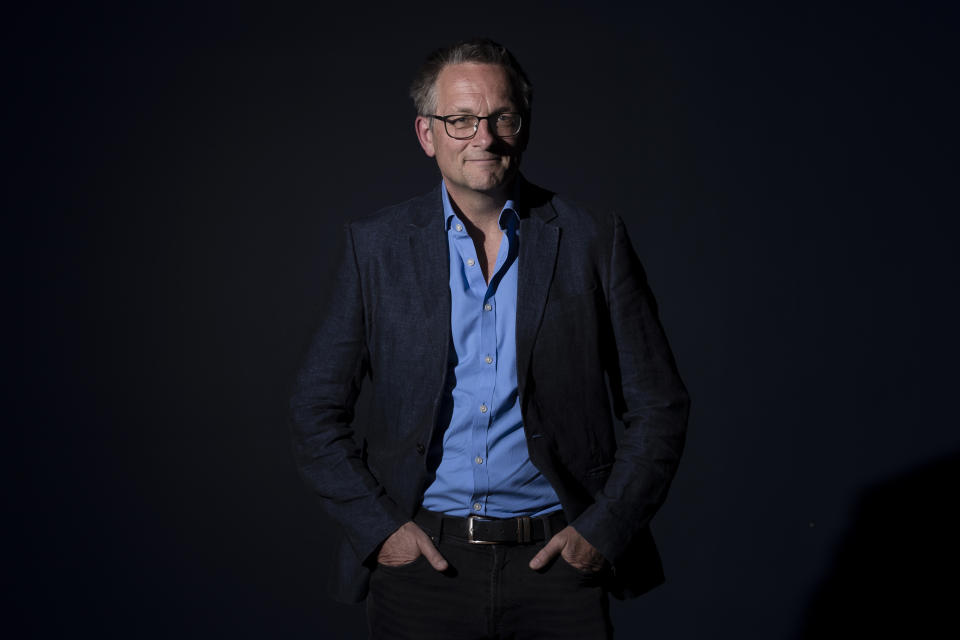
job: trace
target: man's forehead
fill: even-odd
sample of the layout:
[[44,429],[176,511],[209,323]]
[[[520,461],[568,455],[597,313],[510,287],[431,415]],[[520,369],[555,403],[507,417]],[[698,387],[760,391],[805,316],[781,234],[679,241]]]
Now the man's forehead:
[[502,66],[486,64],[464,63],[445,67],[438,76],[436,85],[438,106],[462,108],[468,110],[492,108],[514,107],[511,84],[507,72]]

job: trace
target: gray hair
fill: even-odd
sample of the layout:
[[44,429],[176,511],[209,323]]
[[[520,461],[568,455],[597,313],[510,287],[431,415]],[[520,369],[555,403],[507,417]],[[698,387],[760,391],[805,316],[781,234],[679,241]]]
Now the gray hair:
[[479,38],[459,42],[450,46],[433,51],[422,64],[410,87],[410,94],[419,115],[435,115],[436,103],[436,80],[445,66],[466,63],[493,64],[499,65],[506,70],[512,89],[514,99],[518,102],[524,116],[529,116],[531,112],[533,93],[533,88],[526,74],[510,51],[495,41],[485,38]]

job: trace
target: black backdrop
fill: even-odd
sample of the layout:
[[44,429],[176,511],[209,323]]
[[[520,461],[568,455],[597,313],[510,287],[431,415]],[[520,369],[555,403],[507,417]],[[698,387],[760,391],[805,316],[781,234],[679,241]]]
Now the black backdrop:
[[731,8],[703,2],[629,8],[600,0],[591,3],[385,5],[163,5],[136,9],[98,5],[19,10],[7,15],[6,244],[13,248],[16,333],[11,330],[13,461],[5,469],[10,519],[9,603],[28,637],[365,637],[362,607],[335,604],[324,596],[331,528],[295,475],[285,422],[288,389],[327,289],[341,222],[432,188],[439,175],[416,145],[405,87],[429,49],[467,35],[488,34],[513,48],[537,87],[532,143],[523,165],[530,180],[625,218],[661,306],[662,316],[694,403],[688,448],[669,501],[653,523],[668,573],[668,584],[636,602],[612,604],[620,638],[786,638],[936,623],[958,590],[931,587],[931,579],[958,569],[953,539],[960,443],[953,396],[957,381],[956,122],[956,10],[937,5],[875,4],[861,8]]

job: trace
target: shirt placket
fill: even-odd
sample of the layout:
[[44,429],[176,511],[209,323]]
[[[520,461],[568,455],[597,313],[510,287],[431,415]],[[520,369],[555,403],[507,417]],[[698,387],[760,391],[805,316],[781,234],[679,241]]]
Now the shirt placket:
[[480,381],[473,396],[475,409],[471,430],[469,453],[472,457],[473,479],[473,493],[471,497],[471,512],[479,514],[486,514],[490,483],[488,470],[489,430],[493,419],[498,349],[496,289],[497,275],[506,265],[510,247],[512,226],[505,233],[501,242],[489,286],[485,280],[477,259],[475,246],[467,234],[462,231],[462,224],[456,220],[454,228],[458,231],[456,245],[462,259],[471,298],[477,301],[477,311],[480,315],[480,343],[477,351],[478,359],[473,365],[477,370],[475,379]]

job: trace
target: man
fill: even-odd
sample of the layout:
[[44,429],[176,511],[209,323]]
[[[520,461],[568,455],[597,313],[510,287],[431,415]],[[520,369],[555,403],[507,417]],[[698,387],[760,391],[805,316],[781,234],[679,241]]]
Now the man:
[[[595,215],[525,181],[519,173],[521,154],[528,142],[532,89],[524,72],[508,50],[489,40],[474,40],[432,53],[410,89],[417,108],[416,135],[426,155],[436,159],[443,181],[435,191],[346,226],[346,248],[327,315],[312,345],[291,402],[295,447],[302,476],[347,535],[337,557],[336,592],[342,601],[366,600],[372,637],[447,638],[505,637],[590,638],[611,636],[607,595],[636,596],[664,579],[648,523],[664,499],[683,447],[688,403],[640,264],[618,217]],[[364,377],[373,385],[374,416],[354,430],[353,409]],[[609,399],[627,429],[616,442]]]

